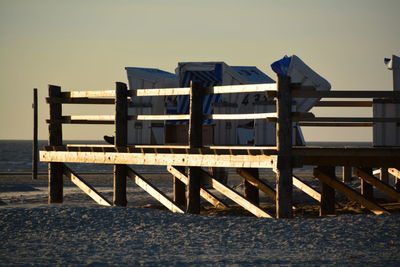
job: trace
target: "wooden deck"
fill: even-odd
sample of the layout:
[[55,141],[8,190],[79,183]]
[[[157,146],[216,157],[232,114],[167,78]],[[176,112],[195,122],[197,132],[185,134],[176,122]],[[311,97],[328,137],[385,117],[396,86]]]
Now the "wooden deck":
[[[203,87],[198,82],[187,88],[169,88],[128,90],[124,83],[116,83],[116,90],[61,92],[61,87],[50,85],[47,101],[50,107],[49,128],[49,143],[39,155],[40,160],[49,163],[49,203],[58,203],[63,201],[63,174],[100,205],[126,206],[127,202],[126,193],[127,177],[173,212],[200,213],[200,197],[216,207],[226,208],[227,204],[204,186],[204,183],[258,217],[290,218],[297,206],[293,204],[293,187],[297,188],[320,203],[320,215],[335,214],[335,191],[339,191],[348,198],[376,214],[385,214],[390,212],[374,198],[374,190],[379,190],[395,201],[400,202],[400,147],[365,147],[349,146],[339,147],[293,146],[292,141],[292,123],[297,123],[301,126],[336,127],[370,127],[377,123],[400,123],[400,118],[334,117],[317,117],[311,112],[292,112],[293,98],[361,98],[400,99],[400,92],[386,91],[317,91],[313,88],[292,84],[288,77],[278,76],[278,84],[265,84]],[[202,140],[203,119],[224,120],[265,120],[276,123],[276,146],[231,146],[203,145]],[[128,120],[188,120],[188,144],[140,145],[127,145],[127,124]],[[274,99],[277,109],[272,113],[230,114],[202,114],[202,99],[205,94],[251,93],[262,92],[268,98]],[[190,114],[128,115],[128,101],[133,98],[144,96],[190,95]],[[62,124],[115,124],[115,145],[64,144],[62,137]],[[114,193],[112,201],[105,198],[86,182],[83,178],[66,166],[66,163],[97,163],[114,165]],[[153,165],[164,166],[173,178],[173,198],[171,199],[128,165]],[[115,115],[62,115],[62,104],[98,104],[115,105]],[[211,168],[234,168],[243,179],[244,191],[240,193],[221,182]],[[336,177],[334,169],[339,166],[344,166],[349,180],[349,170],[353,169],[355,175],[360,178],[361,190],[358,192]],[[315,106],[324,107],[373,107],[373,100],[351,101],[347,100],[321,101]],[[320,189],[311,186],[300,177],[293,175],[293,170],[305,166],[314,166],[314,176],[320,183]],[[258,177],[260,168],[271,168],[276,174],[275,189]],[[259,191],[275,202],[275,212],[268,212],[260,207]],[[395,183],[389,184],[388,175],[393,177]],[[382,178],[377,178],[374,174],[379,174]],[[379,168],[374,173],[372,168]]]

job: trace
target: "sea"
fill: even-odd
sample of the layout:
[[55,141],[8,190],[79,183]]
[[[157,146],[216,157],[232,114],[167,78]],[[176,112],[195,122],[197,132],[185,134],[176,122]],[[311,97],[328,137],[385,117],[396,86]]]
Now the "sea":
[[[32,171],[32,140],[0,140],[0,173],[26,173]],[[68,164],[73,170],[85,173],[85,172],[92,173],[112,173],[114,166],[109,164],[69,163]],[[161,166],[134,166],[138,171],[152,173],[165,172],[165,167]],[[337,146],[349,145],[351,144],[348,142],[311,142],[306,145]],[[77,141],[66,141],[66,143],[75,144],[104,144],[104,142],[98,141],[84,141],[81,140]],[[47,163],[43,162],[39,162],[38,167],[38,172],[43,173],[47,172]],[[366,146],[370,146],[372,144],[368,142],[357,142],[350,145]],[[47,144],[47,140],[41,140],[39,143],[39,150],[43,148]]]

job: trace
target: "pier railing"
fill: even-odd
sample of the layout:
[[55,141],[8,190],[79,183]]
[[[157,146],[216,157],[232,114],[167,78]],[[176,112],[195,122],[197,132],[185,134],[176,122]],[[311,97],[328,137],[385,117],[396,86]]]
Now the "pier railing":
[[[392,147],[380,148],[354,148],[295,147],[292,142],[292,122],[298,122],[300,126],[345,127],[371,126],[378,122],[389,122],[400,123],[400,118],[352,117],[316,117],[310,112],[292,112],[292,102],[294,98],[373,98],[400,99],[400,92],[390,91],[318,91],[314,88],[290,83],[290,78],[278,76],[278,82],[274,84],[262,84],[203,87],[201,83],[193,82],[189,88],[169,88],[128,90],[125,83],[116,83],[116,90],[62,92],[60,87],[50,85],[47,101],[50,107],[49,130],[49,144],[40,156],[41,160],[49,162],[49,203],[62,202],[62,175],[77,177],[63,163],[70,162],[114,164],[114,205],[126,206],[126,177],[132,177],[138,185],[151,191],[154,196],[175,211],[183,211],[182,206],[186,205],[186,212],[198,213],[200,209],[200,196],[207,198],[214,203],[223,203],[201,186],[201,180],[206,180],[225,194],[257,216],[271,216],[254,204],[257,198],[245,194],[245,199],[204,172],[200,167],[232,167],[238,169],[238,173],[248,181],[246,189],[259,189],[276,200],[276,217],[291,217],[293,208],[292,187],[294,185],[320,201],[322,214],[330,214],[334,208],[334,195],[335,189],[340,191],[352,199],[361,199],[363,205],[378,213],[387,212],[367,199],[370,193],[356,194],[341,183],[337,185],[334,170],[334,166],[352,166],[361,168],[360,175],[366,183],[365,190],[370,192],[372,183],[375,187],[377,183],[372,177],[372,167],[398,169],[400,164],[400,151]],[[223,120],[267,120],[276,123],[276,146],[204,146],[202,142],[202,128],[204,119]],[[167,145],[127,145],[127,124],[128,120],[189,120],[188,145],[179,146]],[[275,99],[276,113],[225,114],[202,114],[203,96],[208,94],[252,93],[264,93],[266,97]],[[177,96],[190,95],[190,114],[128,115],[128,102],[133,98],[148,96]],[[62,133],[62,124],[115,124],[115,145],[74,145],[63,144]],[[178,189],[174,194],[174,200],[170,200],[141,176],[126,165],[165,165],[174,175]],[[115,115],[62,115],[62,104],[106,104],[115,106]],[[315,176],[322,182],[321,193],[315,191],[297,177],[293,176],[293,168],[304,165],[320,166],[315,170]],[[250,170],[259,168],[273,168],[276,172],[276,191],[258,179],[258,174]],[[315,106],[344,107],[372,107],[372,101],[336,101],[321,101]],[[111,203],[98,194],[96,198],[103,203]],[[400,197],[390,189],[384,188],[393,196]],[[189,167],[186,174],[181,170],[183,166]],[[86,185],[86,193],[95,191]]]

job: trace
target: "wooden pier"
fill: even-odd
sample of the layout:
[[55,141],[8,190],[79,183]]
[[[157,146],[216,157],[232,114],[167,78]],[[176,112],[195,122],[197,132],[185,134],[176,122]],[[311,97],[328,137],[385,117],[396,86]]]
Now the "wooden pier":
[[[47,101],[50,107],[49,128],[49,144],[40,154],[40,161],[49,162],[49,203],[61,203],[63,199],[63,174],[101,205],[127,206],[126,192],[127,178],[131,179],[171,211],[176,212],[200,213],[200,198],[203,198],[216,207],[227,207],[226,203],[211,192],[209,186],[258,217],[291,218],[296,207],[293,197],[293,185],[320,203],[320,215],[335,214],[335,190],[376,214],[385,214],[390,212],[373,198],[373,189],[382,191],[400,205],[400,147],[327,147],[293,146],[292,141],[292,124],[297,121],[300,126],[337,127],[371,127],[374,123],[385,122],[400,123],[400,118],[316,117],[311,113],[292,112],[293,98],[346,98],[344,101],[319,101],[316,106],[331,107],[372,107],[372,100],[349,101],[348,98],[385,99],[400,99],[400,92],[388,91],[318,91],[314,88],[291,83],[288,77],[278,76],[278,82],[274,84],[241,85],[205,87],[200,83],[194,83],[188,88],[171,88],[128,90],[124,83],[116,83],[116,89],[104,91],[78,91],[62,92],[59,86],[50,85]],[[203,145],[202,140],[203,119],[224,120],[267,120],[276,123],[276,146],[223,146]],[[128,120],[189,120],[188,145],[127,145],[127,124]],[[268,98],[275,100],[277,108],[275,113],[229,114],[202,114],[203,95],[210,94],[249,93],[262,92]],[[130,99],[145,96],[176,96],[179,95],[190,95],[190,113],[173,115],[128,115],[128,104]],[[115,145],[82,145],[64,144],[62,136],[62,124],[115,124]],[[114,195],[112,201],[108,200],[65,164],[72,163],[98,163],[114,165]],[[174,188],[172,199],[127,165],[162,165],[172,175]],[[63,104],[92,104],[115,105],[115,115],[90,115],[66,116],[61,113]],[[244,181],[244,190],[242,194],[222,183],[206,169],[212,167],[235,168]],[[320,182],[321,186],[319,191],[309,185],[299,177],[293,175],[293,170],[307,165],[315,166],[314,175]],[[275,188],[259,178],[258,168],[272,168],[276,174],[276,184]],[[275,212],[268,212],[260,207],[259,191],[276,202]],[[347,184],[350,167],[361,180],[361,192],[354,190]],[[347,178],[342,181],[335,176],[336,166],[343,166],[346,171]],[[380,179],[375,176],[377,172],[393,176],[396,183],[392,186],[387,179]]]

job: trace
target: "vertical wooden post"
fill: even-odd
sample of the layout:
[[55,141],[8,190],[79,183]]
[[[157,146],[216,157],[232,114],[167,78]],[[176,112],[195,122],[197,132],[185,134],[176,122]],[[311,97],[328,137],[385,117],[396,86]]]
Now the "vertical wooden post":
[[[335,189],[328,185],[328,184],[321,182],[321,193],[320,212],[320,216],[328,215],[332,215],[335,214]],[[317,169],[330,177],[335,178],[336,180],[335,168],[334,166],[318,166]]]
[[[189,146],[191,149],[196,148],[202,148],[202,135],[203,113],[203,97],[205,92],[205,88],[203,87],[202,83],[192,81],[190,91],[190,105],[189,136]],[[200,189],[201,167],[188,167],[188,174],[187,197],[187,204],[186,211],[189,213],[200,214]]]
[[[186,207],[186,197],[185,195],[186,185],[176,177],[173,177],[173,200],[176,204],[184,207],[185,205]],[[185,174],[186,171],[184,166],[173,166],[182,173]]]
[[[127,145],[127,114],[128,108],[127,95],[127,87],[125,83],[118,82],[116,83],[115,120],[115,147],[122,147]],[[120,164],[115,164],[114,167],[114,191],[113,204],[116,206],[127,206],[126,187],[126,182],[127,170],[126,165]]]
[[388,168],[381,168],[380,171],[380,180],[385,183],[389,184],[389,175]]
[[[48,163],[48,181],[49,185],[48,190],[48,203],[63,203],[63,163],[60,162]],[[58,146],[63,144],[62,133],[62,125],[61,121],[62,117],[62,107],[61,103],[50,103],[49,106],[50,119],[49,128],[49,140],[48,142],[50,146]],[[52,99],[61,98],[61,87],[53,85],[49,85],[49,98]]]
[[350,166],[343,166],[342,169],[342,181],[345,182],[350,182],[352,179],[352,167]]
[[[360,177],[361,181],[361,194],[369,200],[373,200],[373,186]],[[373,175],[373,173],[372,168],[362,168],[362,171],[371,175]]]
[[[253,202],[254,204],[259,205],[259,189],[255,186],[250,183],[245,179],[243,179],[244,185],[244,196],[249,200]],[[245,170],[251,174],[251,175],[257,179],[259,179],[259,170],[256,168],[246,168]]]
[[292,218],[292,193],[293,189],[292,174],[292,119],[291,115],[292,97],[290,85],[290,78],[282,75],[278,75],[278,80],[277,87],[278,91],[277,96],[277,123],[276,130],[277,150],[278,154],[277,161],[276,188],[276,212],[277,218]]
[[38,97],[37,88],[33,88],[33,102],[32,106],[33,110],[33,132],[32,151],[32,179],[37,179],[38,173]]

